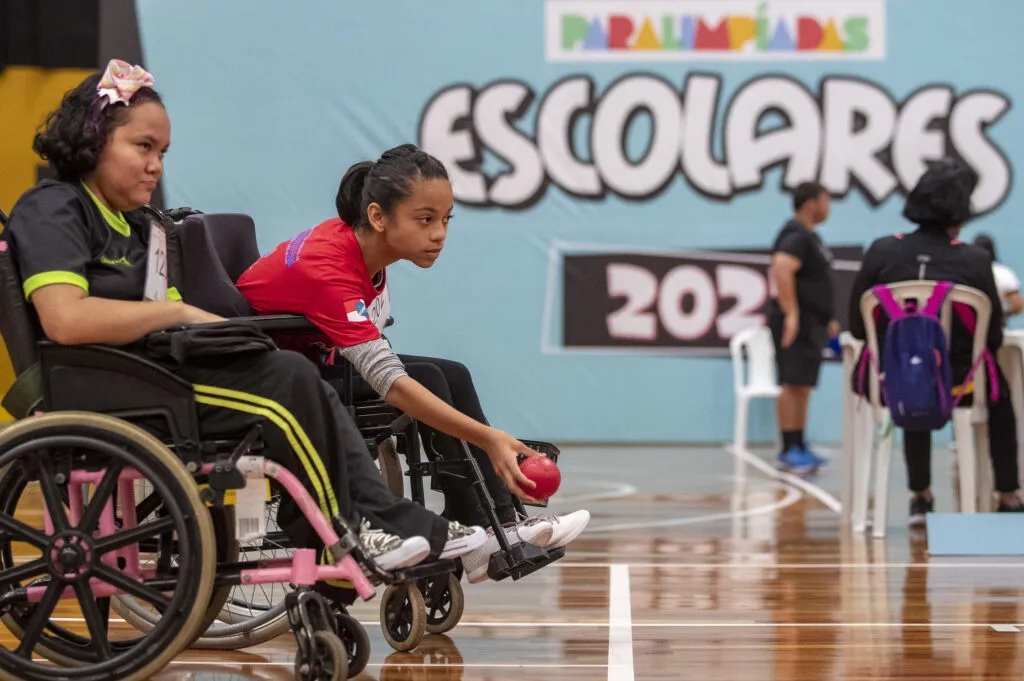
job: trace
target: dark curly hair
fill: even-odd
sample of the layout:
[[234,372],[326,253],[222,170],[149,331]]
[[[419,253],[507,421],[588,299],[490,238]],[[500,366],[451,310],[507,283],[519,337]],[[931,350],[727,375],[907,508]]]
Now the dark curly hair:
[[95,169],[100,155],[113,131],[128,121],[129,108],[147,102],[154,102],[163,106],[162,99],[154,89],[143,87],[134,94],[129,105],[114,103],[103,108],[96,90],[103,73],[97,72],[66,93],[59,107],[48,115],[41,129],[34,137],[32,148],[41,158],[50,162],[61,179],[67,181],[79,181]]
[[351,166],[341,181],[336,198],[336,207],[339,217],[348,225],[358,228],[368,225],[367,210],[370,204],[377,203],[385,213],[390,215],[395,207],[411,195],[414,181],[422,179],[448,179],[448,174],[443,164],[433,156],[411,144],[405,144],[386,151],[377,162],[364,161]]
[[979,181],[978,173],[959,158],[947,157],[930,164],[915,186],[907,196],[902,216],[924,229],[937,231],[961,225],[972,217],[971,197]]

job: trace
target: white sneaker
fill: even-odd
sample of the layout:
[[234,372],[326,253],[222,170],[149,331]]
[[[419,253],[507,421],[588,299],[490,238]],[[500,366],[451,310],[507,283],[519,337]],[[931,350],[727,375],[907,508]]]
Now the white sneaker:
[[460,557],[478,548],[487,541],[488,535],[482,527],[476,526],[467,526],[452,520],[448,526],[448,539],[439,558],[447,559]]
[[541,520],[549,522],[553,525],[553,531],[548,544],[537,544],[546,549],[552,549],[566,546],[577,538],[585,529],[588,525],[591,517],[588,510],[579,510],[568,514],[560,516],[549,515],[540,517]]
[[[476,549],[462,557],[463,567],[470,583],[478,583],[488,579],[487,572],[490,556],[501,549],[492,529],[487,529],[487,540]],[[524,541],[538,546],[542,546],[551,541],[551,536],[553,532],[553,523],[543,519],[529,519],[529,520],[502,528],[510,545]]]
[[380,568],[390,571],[418,564],[424,560],[430,553],[430,546],[426,537],[418,536],[411,537],[404,540],[396,535],[387,533],[380,529],[371,528],[368,522],[364,520],[361,525],[359,535],[360,542],[366,555],[374,560]]

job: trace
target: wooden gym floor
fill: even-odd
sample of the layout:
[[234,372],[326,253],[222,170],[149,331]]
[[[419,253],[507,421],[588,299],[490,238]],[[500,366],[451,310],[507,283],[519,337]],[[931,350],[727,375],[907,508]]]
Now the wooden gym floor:
[[[717,448],[649,447],[564,447],[561,460],[565,483],[551,510],[559,512],[586,506],[594,514],[591,526],[562,561],[518,582],[466,585],[466,613],[461,624],[447,636],[428,636],[416,652],[392,653],[380,633],[376,600],[353,609],[370,634],[373,650],[363,681],[553,680],[572,679],[628,681],[654,679],[815,681],[822,679],[1020,679],[1024,673],[1024,560],[929,560],[924,536],[907,532],[903,469],[894,461],[889,538],[881,541],[846,536],[833,509],[839,484],[838,460],[809,486],[787,484],[754,464],[737,469],[732,454]],[[239,652],[186,652],[157,678],[164,680],[291,679],[294,644],[289,635],[266,645]],[[936,452],[935,488],[941,510],[949,509],[948,457]],[[11,635],[3,629],[2,644],[11,645]]]

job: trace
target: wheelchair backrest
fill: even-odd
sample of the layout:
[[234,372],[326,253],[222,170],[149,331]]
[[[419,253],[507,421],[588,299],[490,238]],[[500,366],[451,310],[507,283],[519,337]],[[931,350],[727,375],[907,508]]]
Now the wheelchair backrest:
[[234,282],[260,257],[254,222],[250,216],[242,214],[206,214],[201,216],[205,224],[213,245],[228,277]]
[[[254,313],[248,302],[235,286],[235,279],[228,271],[229,266],[234,271],[247,256],[248,248],[244,241],[244,229],[234,229],[230,226],[240,222],[229,218],[245,218],[251,223],[251,219],[246,216],[212,215],[198,213],[187,216],[177,224],[180,247],[180,280],[177,288],[185,301],[212,313],[227,317],[239,317],[250,316]],[[225,236],[221,237],[221,249],[217,249],[213,226],[220,228],[229,225],[223,232],[234,234],[235,239]],[[236,244],[240,253],[232,253],[232,244]]]
[[8,242],[0,236],[0,331],[16,374],[19,375],[38,361],[37,342],[43,338],[36,316],[29,308],[29,304],[25,299],[15,255]]

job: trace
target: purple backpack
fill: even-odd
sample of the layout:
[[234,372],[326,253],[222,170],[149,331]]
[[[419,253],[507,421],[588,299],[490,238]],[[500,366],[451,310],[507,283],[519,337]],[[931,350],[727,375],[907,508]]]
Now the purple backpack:
[[[875,286],[872,291],[889,320],[884,344],[880,351],[883,373],[881,377],[883,398],[896,426],[912,431],[940,430],[949,422],[953,410],[966,393],[975,371],[983,360],[988,364],[990,396],[993,401],[998,400],[998,383],[993,360],[987,349],[970,369],[955,398],[948,341],[940,319],[940,311],[954,285],[949,282],[937,282],[930,297],[921,309],[913,301],[900,305],[886,285]],[[977,323],[971,307],[954,303],[954,310],[972,335]],[[861,365],[861,386],[865,369],[866,362]]]

